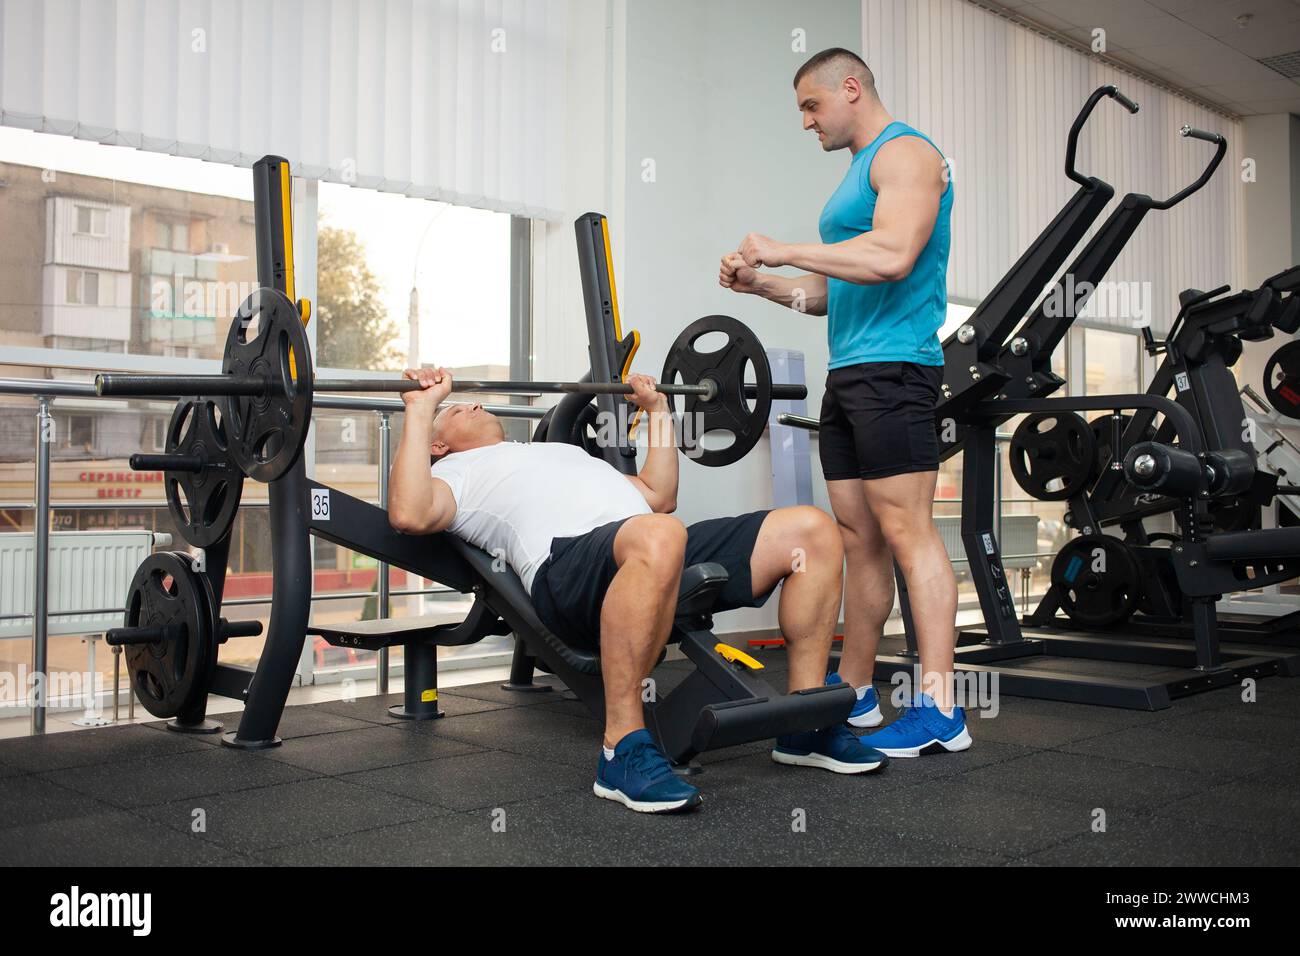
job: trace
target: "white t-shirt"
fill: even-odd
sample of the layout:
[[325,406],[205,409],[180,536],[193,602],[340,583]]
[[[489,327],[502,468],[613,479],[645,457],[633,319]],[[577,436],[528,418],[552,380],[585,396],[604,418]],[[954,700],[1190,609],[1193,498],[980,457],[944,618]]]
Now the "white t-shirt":
[[449,485],[458,509],[448,530],[490,554],[504,556],[530,593],[535,573],[550,553],[552,538],[578,536],[615,520],[652,512],[647,502],[627,476],[577,446],[559,442],[504,442],[450,454],[432,465],[431,474]]

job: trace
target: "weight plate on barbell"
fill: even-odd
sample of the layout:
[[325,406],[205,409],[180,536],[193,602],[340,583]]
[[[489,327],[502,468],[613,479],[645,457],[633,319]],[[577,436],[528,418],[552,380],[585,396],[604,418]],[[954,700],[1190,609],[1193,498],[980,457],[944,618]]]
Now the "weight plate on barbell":
[[[744,324],[729,316],[711,315],[697,320],[682,331],[668,351],[660,381],[666,383],[702,383],[712,380],[718,389],[712,400],[700,395],[685,395],[682,450],[699,464],[715,467],[731,464],[743,457],[758,443],[768,422],[771,405],[771,370],[767,357],[754,333]],[[709,333],[722,333],[727,341],[717,350],[700,351],[695,344]],[[705,448],[705,435],[729,433],[733,441],[723,448]],[[755,391],[752,408],[745,394],[745,367],[753,367]],[[669,395],[669,404],[676,410],[676,396]]]
[[1013,476],[1025,492],[1038,500],[1051,501],[1065,500],[1086,489],[1096,463],[1095,437],[1089,423],[1073,411],[1030,414],[1022,421],[1013,434],[1009,448],[1009,460]]
[[165,453],[200,457],[208,463],[200,472],[164,471],[164,487],[170,514],[181,536],[193,547],[207,548],[224,538],[232,526],[241,496],[244,476],[231,456],[225,422],[216,399],[200,397],[192,399],[180,399],[167,426]]
[[1294,341],[1281,347],[1269,358],[1264,371],[1263,385],[1266,397],[1278,413],[1291,418],[1300,419],[1300,341]]
[[1097,534],[1081,536],[1070,541],[1057,555],[1052,564],[1051,583],[1057,591],[1061,608],[1072,621],[1086,627],[1106,627],[1125,621],[1137,609],[1141,594],[1141,579],[1136,561],[1127,546],[1115,537]]
[[267,385],[260,394],[222,397],[221,402],[231,454],[245,475],[267,483],[285,474],[298,459],[310,424],[313,387],[313,368],[306,332],[296,306],[280,291],[264,288],[254,291],[241,306],[227,337],[222,372],[233,377],[261,380]]
[[146,557],[134,575],[127,596],[124,627],[168,627],[168,636],[156,642],[125,645],[123,654],[131,684],[137,697],[148,712],[159,718],[173,718],[195,702],[210,686],[215,654],[210,596],[204,593],[205,583],[191,567],[189,556],[181,552],[158,552]]

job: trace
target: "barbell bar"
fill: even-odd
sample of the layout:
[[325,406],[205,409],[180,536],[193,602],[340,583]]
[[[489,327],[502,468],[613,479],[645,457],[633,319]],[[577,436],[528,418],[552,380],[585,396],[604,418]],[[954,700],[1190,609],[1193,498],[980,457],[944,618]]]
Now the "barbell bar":
[[[212,375],[183,376],[119,374],[98,374],[95,380],[96,394],[107,397],[145,397],[196,394],[230,396],[258,396],[270,394],[273,384],[271,377]],[[552,382],[473,380],[454,381],[454,393],[477,392],[502,394],[527,393],[633,394],[633,386],[624,382]],[[317,392],[403,392],[421,390],[419,381],[405,379],[314,379],[313,390]],[[719,395],[719,385],[712,379],[706,378],[700,383],[657,383],[656,390],[664,394],[701,396],[707,403]],[[798,400],[806,397],[806,386],[773,384],[770,388],[771,398],[779,400]],[[743,386],[746,397],[753,398],[759,393],[757,385],[747,384]]]

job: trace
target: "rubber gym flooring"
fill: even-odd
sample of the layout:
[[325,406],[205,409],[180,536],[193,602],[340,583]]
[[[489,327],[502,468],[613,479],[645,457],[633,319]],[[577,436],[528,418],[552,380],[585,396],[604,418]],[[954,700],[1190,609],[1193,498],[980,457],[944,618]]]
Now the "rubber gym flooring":
[[[1244,704],[1236,687],[1186,699],[1153,713],[1003,697],[996,717],[969,720],[975,746],[965,753],[895,761],[879,774],[856,777],[775,765],[761,743],[704,755],[703,807],[689,815],[658,817],[633,813],[590,793],[601,729],[579,704],[556,692],[518,696],[486,683],[441,692],[446,718],[424,724],[393,721],[385,710],[398,696],[288,707],[281,724],[282,747],[253,754],[220,747],[216,737],[180,736],[155,723],[0,741],[0,859],[11,865],[601,865],[1188,865],[1300,863],[1300,749],[1300,679],[1260,679],[1257,702]],[[674,661],[660,670],[661,687],[689,667]],[[763,659],[775,673],[784,667],[781,651],[767,651]],[[191,832],[200,809],[207,828]]]

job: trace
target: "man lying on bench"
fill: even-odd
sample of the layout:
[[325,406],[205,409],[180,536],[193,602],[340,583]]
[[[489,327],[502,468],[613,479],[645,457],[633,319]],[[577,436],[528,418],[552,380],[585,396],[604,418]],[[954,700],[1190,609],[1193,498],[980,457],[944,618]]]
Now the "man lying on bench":
[[[649,449],[639,475],[627,476],[577,446],[561,442],[507,442],[500,420],[477,404],[437,407],[453,390],[452,376],[443,369],[406,370],[424,389],[403,393],[407,413],[390,478],[389,521],[397,531],[416,535],[449,531],[491,554],[503,556],[529,591],[541,622],[568,642],[599,652],[605,699],[604,749],[598,763],[595,794],[642,812],[673,812],[698,805],[699,790],[676,775],[643,723],[642,683],[658,661],[672,630],[680,576],[685,566],[711,561],[725,566],[729,574],[714,610],[761,606],[782,582],[778,619],[788,648],[790,692],[822,686],[841,602],[843,549],[835,521],[817,507],[799,506],[702,521],[687,527],[673,516],[678,486],[678,456],[670,407],[649,376],[631,374],[632,401],[649,415]],[[884,767],[887,757],[862,743],[842,723],[821,730],[778,738],[771,756],[781,764],[820,767],[842,773],[864,773]]]

